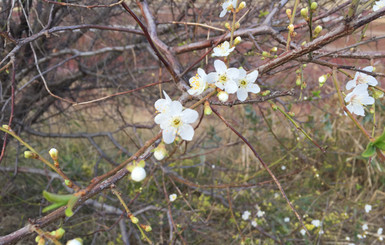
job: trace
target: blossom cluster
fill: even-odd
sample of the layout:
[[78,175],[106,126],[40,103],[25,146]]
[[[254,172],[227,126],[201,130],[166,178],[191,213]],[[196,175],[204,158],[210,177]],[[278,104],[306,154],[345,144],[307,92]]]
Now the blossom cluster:
[[378,0],[378,2],[377,0],[373,6],[373,11],[377,11],[382,8],[385,7],[385,0]]
[[[357,72],[353,80],[349,81],[346,85],[347,90],[353,89],[352,92],[348,93],[345,98],[345,102],[348,103],[347,108],[350,112],[361,116],[365,116],[364,105],[372,105],[375,101],[373,97],[369,96],[368,89],[369,85],[371,86],[375,86],[379,83],[374,77],[367,74],[361,72]],[[363,68],[363,70],[369,72],[373,72],[374,67],[373,69],[372,65],[367,67]]]
[[[222,90],[227,94],[237,94],[237,98],[241,101],[245,101],[247,97],[249,92],[254,93],[260,93],[260,88],[255,82],[258,76],[258,71],[254,71],[248,74],[243,68],[228,68],[224,62],[220,60],[215,60],[214,63],[215,72],[213,72],[206,74],[204,70],[200,68],[198,68],[197,74],[189,80],[191,87],[187,92],[191,95],[196,96],[202,94],[209,85],[214,86]],[[223,103],[227,100],[228,96],[225,96],[223,100],[219,97]]]

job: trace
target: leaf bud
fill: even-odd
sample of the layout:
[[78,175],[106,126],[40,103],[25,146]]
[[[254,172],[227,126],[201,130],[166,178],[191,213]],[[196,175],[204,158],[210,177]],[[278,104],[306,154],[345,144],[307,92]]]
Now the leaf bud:
[[308,7],[304,8],[302,8],[300,12],[302,17],[306,20],[308,19]]
[[312,2],[311,4],[311,8],[310,6],[311,10],[315,11],[317,9],[318,5],[318,3],[316,2]]
[[287,27],[290,32],[293,32],[294,30],[294,26],[295,25],[291,24]]
[[134,217],[136,216],[131,216],[130,218],[132,223],[135,224],[137,224],[139,222],[138,218]]
[[230,24],[227,22],[226,21],[225,25],[224,25],[226,29],[231,30]]
[[262,96],[266,96],[270,94],[272,92],[269,90],[265,90],[267,91],[263,91],[261,94]]
[[273,49],[272,47],[270,51],[273,52],[277,52],[277,47],[273,47]]
[[212,114],[212,110],[208,101],[205,101],[204,106],[204,114],[206,115],[210,115]]
[[33,159],[37,159],[39,158],[38,154],[31,151],[25,151],[24,153],[24,157],[28,159],[29,158]]
[[291,18],[292,14],[292,13],[291,9],[286,9],[286,16],[287,14],[288,18]]
[[321,27],[323,26],[318,25],[314,30],[314,35],[317,36],[319,35],[323,28]]

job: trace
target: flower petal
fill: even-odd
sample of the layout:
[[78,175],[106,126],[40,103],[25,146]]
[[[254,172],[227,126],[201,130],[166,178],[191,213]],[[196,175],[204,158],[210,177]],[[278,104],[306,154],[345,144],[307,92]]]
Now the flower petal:
[[251,83],[255,82],[258,77],[259,74],[257,70],[254,71],[250,73],[246,76],[246,79]]
[[247,88],[248,92],[257,93],[261,92],[260,91],[260,87],[256,84],[249,84]]
[[243,101],[245,101],[248,95],[247,91],[245,89],[241,88],[239,90],[238,88],[237,95],[238,100]]
[[215,83],[217,79],[218,75],[217,72],[212,72],[208,74],[207,77],[207,82],[210,84]]
[[184,140],[191,141],[194,135],[194,130],[192,126],[188,124],[183,124],[179,129],[179,133],[180,137]]
[[162,135],[163,141],[167,144],[172,144],[170,143],[174,142],[176,134],[176,129],[173,127],[169,127],[167,128],[162,131]]
[[365,97],[361,99],[361,103],[365,105],[369,105],[374,104],[375,100],[373,97],[368,96],[366,97]]
[[185,109],[181,114],[181,119],[183,122],[184,123],[193,123],[198,119],[199,115],[197,111],[190,109]]
[[238,90],[238,86],[235,81],[231,80],[229,81],[225,84],[225,91],[230,94],[232,94],[236,92]]
[[227,67],[226,65],[223,61],[219,60],[215,60],[214,63],[214,65],[216,72],[221,74],[226,72],[227,71]]
[[245,78],[247,74],[246,75],[246,71],[242,68],[237,69],[239,70],[238,80],[239,79]]
[[349,90],[355,87],[356,85],[356,81],[354,80],[349,81],[346,85],[346,90]]
[[182,104],[178,101],[172,101],[170,105],[170,107],[169,111],[170,115],[176,115],[181,113],[183,109],[183,108]]
[[238,79],[239,75],[239,69],[235,68],[229,68],[227,71],[227,75],[232,79]]

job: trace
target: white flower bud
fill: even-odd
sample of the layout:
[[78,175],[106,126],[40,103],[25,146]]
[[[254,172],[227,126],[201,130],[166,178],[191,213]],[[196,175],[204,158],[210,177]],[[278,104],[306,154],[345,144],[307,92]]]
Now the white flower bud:
[[135,182],[139,182],[141,181],[146,177],[146,173],[144,168],[142,167],[136,167],[132,170],[131,175],[132,180],[137,181]]
[[167,155],[167,151],[164,144],[162,143],[158,145],[155,149],[154,153],[154,157],[159,161],[163,160],[166,155]]
[[51,157],[54,161],[57,161],[58,157],[58,152],[56,148],[51,148],[49,152],[49,153]]
[[228,93],[224,92],[225,91],[220,91],[217,95],[218,99],[222,102],[226,102],[227,101],[229,97]]
[[81,238],[77,238],[75,239],[74,239],[67,241],[66,245],[83,245],[83,240]]

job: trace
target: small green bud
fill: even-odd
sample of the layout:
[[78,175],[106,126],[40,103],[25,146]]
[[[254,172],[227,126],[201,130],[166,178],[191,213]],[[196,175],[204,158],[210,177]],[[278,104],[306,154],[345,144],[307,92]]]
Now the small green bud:
[[28,159],[30,158],[33,159],[37,159],[39,158],[38,154],[31,151],[25,151],[24,153],[24,157]]
[[269,90],[265,90],[267,91],[263,91],[261,94],[262,96],[266,96],[270,94],[272,92]]
[[35,238],[35,242],[38,243],[41,238],[40,236],[36,236]]
[[292,15],[292,13],[291,9],[286,9],[286,14],[288,17],[290,19]]
[[305,41],[304,40],[301,44],[301,46],[303,46],[308,42]]
[[58,238],[58,240],[62,238],[64,236],[65,232],[66,231],[62,228],[60,228],[55,231],[55,235],[54,235],[57,240]]
[[277,105],[273,104],[272,107],[272,108],[275,112],[278,108]]
[[204,106],[204,114],[206,115],[210,115],[212,114],[212,110],[208,101],[205,101]]
[[12,130],[8,125],[2,125],[3,128],[9,131],[13,131]]
[[297,86],[300,86],[301,84],[301,77],[299,76],[297,76],[296,83]]
[[264,51],[262,53],[263,58],[264,57],[269,57],[270,55],[268,52]]
[[71,181],[67,179],[64,180],[66,181],[64,181],[66,186],[71,187],[73,186],[71,185],[73,185]]
[[273,49],[272,47],[270,51],[273,52],[277,52],[277,47],[273,47]]
[[317,36],[319,35],[323,28],[321,27],[323,26],[318,25],[314,30],[314,35]]
[[236,22],[235,25],[235,29],[238,29],[240,27],[240,23],[238,22]]
[[230,25],[227,21],[224,25],[226,29],[231,30],[231,29]]
[[302,8],[300,12],[302,17],[305,19],[308,19],[308,7],[304,8]]
[[307,67],[307,64],[303,64],[302,67],[305,68]]
[[137,218],[133,216],[130,217],[132,218],[130,218],[132,223],[135,224],[137,224],[139,222],[138,218]]
[[292,117],[296,116],[295,115],[295,113],[293,112],[289,112],[288,115]]
[[382,91],[375,89],[373,91],[373,97],[374,99],[378,99],[384,97],[384,93]]
[[369,111],[372,115],[373,114],[375,113],[375,110],[372,106]]
[[318,5],[318,3],[316,2],[312,2],[311,4],[311,8],[310,6],[311,10],[313,10],[313,11],[317,9]]

